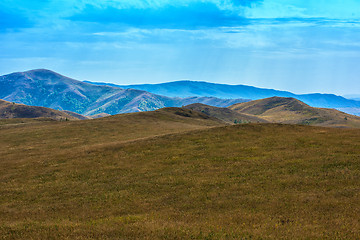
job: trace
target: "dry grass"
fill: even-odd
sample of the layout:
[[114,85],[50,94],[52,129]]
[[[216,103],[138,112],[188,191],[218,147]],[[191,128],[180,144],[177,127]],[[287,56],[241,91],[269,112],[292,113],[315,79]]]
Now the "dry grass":
[[250,124],[208,128],[218,124],[212,120],[175,115],[169,111],[148,114],[143,113],[86,121],[47,123],[0,127],[0,182],[0,235],[2,239],[228,239],[360,239],[359,209],[360,152],[360,130],[348,130],[289,125],[267,124]]
[[71,115],[65,112],[56,110],[50,108],[34,106],[30,106],[22,104],[13,103],[0,99],[0,119],[23,118],[50,118],[56,120],[79,120],[77,114],[69,112],[73,115]]
[[350,128],[360,128],[360,117],[344,113],[334,109],[320,108],[314,108],[294,98],[273,97],[269,98],[263,99],[243,103],[235,104],[228,108],[234,111],[240,113],[258,117],[270,122],[292,124],[300,124],[318,126]]
[[199,103],[194,103],[196,104],[191,104],[184,107],[185,108],[204,113],[205,114],[219,119],[225,122],[230,124],[237,123],[264,123],[269,122],[265,120],[265,119],[257,117],[254,115],[245,114],[232,110],[229,108],[223,108],[211,106]]

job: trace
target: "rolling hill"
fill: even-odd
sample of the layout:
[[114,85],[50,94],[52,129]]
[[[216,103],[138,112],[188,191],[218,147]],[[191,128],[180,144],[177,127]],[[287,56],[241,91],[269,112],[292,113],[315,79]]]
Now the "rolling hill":
[[240,113],[232,110],[228,108],[223,108],[215,107],[199,103],[196,103],[188,105],[183,107],[185,108],[200,112],[205,114],[209,116],[217,118],[227,123],[263,123],[268,122],[268,121],[262,118],[256,116]]
[[[232,125],[225,126],[217,120],[193,110],[181,108],[166,108],[151,112],[129,113],[91,120],[61,122],[57,121],[41,122],[36,124],[0,125],[0,236],[5,239],[360,239],[359,203],[360,151],[360,129],[341,129],[268,123]],[[262,109],[249,106],[243,110],[258,114],[267,114],[267,108],[264,103]]]
[[296,99],[292,98],[272,97],[273,98],[268,98],[249,102],[236,104],[228,108],[239,113],[246,114],[258,117],[270,122],[293,124],[301,124],[321,126],[340,127],[360,127],[360,117],[344,113],[334,109],[318,108],[311,107],[308,105]]
[[56,120],[77,120],[84,119],[84,117],[78,114],[74,114],[69,112],[64,112],[43,107],[32,106],[28,106],[23,104],[19,104],[13,103],[6,101],[0,99],[0,119],[23,118],[48,118]]
[[[312,107],[333,108],[342,108],[343,111],[352,108],[360,108],[360,101],[353,100],[331,94],[321,94],[317,93],[311,94],[294,94],[290,92],[271,89],[258,88],[244,85],[236,85],[218,84],[199,81],[175,81],[166,83],[154,84],[126,85],[120,85],[101,83],[95,83],[93,84],[116,86],[127,89],[137,89],[171,97],[178,97],[201,96],[223,98],[238,98],[255,100],[277,96],[280,97],[292,97],[304,102]],[[349,113],[355,113],[353,111]]]
[[216,106],[226,106],[245,101],[242,99],[231,99],[231,100],[201,97],[203,98],[192,97],[188,98],[174,98],[162,96],[139,90],[129,89],[123,89],[116,87],[104,86],[100,86],[82,82],[66,77],[52,71],[44,69],[38,69],[25,72],[21,72],[0,76],[0,98],[7,101],[29,105],[40,106],[51,108],[58,110],[65,110],[75,112],[84,115],[95,115],[101,113],[106,113],[111,115],[123,113],[154,110],[165,107],[175,107],[197,102],[211,103]]

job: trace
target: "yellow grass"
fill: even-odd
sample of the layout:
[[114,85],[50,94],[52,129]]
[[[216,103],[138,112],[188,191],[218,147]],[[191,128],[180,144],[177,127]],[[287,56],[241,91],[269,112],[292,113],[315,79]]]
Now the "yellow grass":
[[279,124],[249,124],[220,127],[218,122],[192,115],[188,117],[178,115],[171,110],[148,113],[121,115],[104,119],[69,122],[50,122],[0,126],[0,235],[2,239],[226,239],[355,239],[360,238],[359,212],[360,208],[360,130],[350,130]]
[[261,118],[269,122],[292,124],[299,124],[319,126],[351,128],[360,128],[360,117],[344,113],[334,109],[320,108],[314,108],[294,98],[273,97],[269,98],[263,99],[248,102],[235,104],[229,107],[233,111],[255,117]]

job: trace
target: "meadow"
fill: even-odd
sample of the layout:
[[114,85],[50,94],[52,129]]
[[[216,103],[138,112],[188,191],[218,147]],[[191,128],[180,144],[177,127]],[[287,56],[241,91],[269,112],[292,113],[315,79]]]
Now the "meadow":
[[62,122],[50,121],[11,122],[1,121],[0,129],[0,239],[356,239],[360,238],[360,129],[342,129],[268,123],[226,125],[206,116],[187,110],[174,108],[145,113],[127,114],[92,120]]

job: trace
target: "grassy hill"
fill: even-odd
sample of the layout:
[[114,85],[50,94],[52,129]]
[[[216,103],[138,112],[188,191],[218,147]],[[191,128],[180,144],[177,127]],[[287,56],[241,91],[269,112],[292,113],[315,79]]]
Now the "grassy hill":
[[360,127],[360,117],[347,114],[334,109],[318,108],[314,108],[296,99],[292,98],[273,97],[271,98],[257,100],[249,102],[236,104],[229,107],[232,110],[241,113],[256,116],[264,119],[270,122],[293,124],[302,124],[319,126],[342,127]]
[[112,116],[109,114],[104,113],[100,113],[98,114],[97,114],[89,116],[89,117],[93,119],[105,117]]
[[73,112],[65,110],[61,111],[71,116],[80,120],[85,120],[92,119],[92,117],[86,116]]
[[241,113],[239,113],[228,108],[223,108],[215,107],[199,103],[194,103],[196,104],[191,104],[184,107],[185,108],[204,113],[205,114],[219,119],[225,122],[230,123],[262,123],[269,122],[259,117],[258,117]]
[[44,107],[30,106],[8,102],[0,99],[0,119],[21,118],[50,118],[56,120],[77,120],[82,119],[83,116],[76,114],[59,111]]
[[360,130],[315,127],[298,125],[260,124],[224,125],[217,120],[192,110],[179,108],[167,108],[152,112],[125,114],[91,120],[63,122],[44,122],[0,125],[0,236],[5,239],[226,239],[360,239],[359,197],[360,162]]

